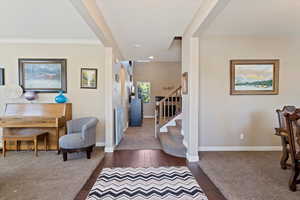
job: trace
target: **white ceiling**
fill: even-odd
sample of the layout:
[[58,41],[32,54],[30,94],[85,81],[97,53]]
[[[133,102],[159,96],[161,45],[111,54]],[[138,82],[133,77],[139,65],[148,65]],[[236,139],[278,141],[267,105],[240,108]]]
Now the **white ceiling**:
[[[146,59],[150,56],[154,56],[156,61],[178,61],[180,58],[180,48],[169,48],[175,36],[182,36],[184,31],[192,19],[194,15],[200,6],[202,0],[97,0],[97,4],[102,12],[123,54],[126,59],[137,60]],[[134,47],[135,43],[142,46],[139,48]]]
[[70,2],[69,0],[1,0],[0,11],[0,40],[11,39],[24,39],[35,40],[39,39],[46,40],[61,40],[68,39],[66,40],[98,41],[95,35],[77,12]]
[[221,35],[241,35],[274,36],[299,36],[300,32],[300,27],[299,23],[300,17],[300,0],[230,0],[228,4],[224,9],[215,19],[208,27],[204,32],[204,34]]

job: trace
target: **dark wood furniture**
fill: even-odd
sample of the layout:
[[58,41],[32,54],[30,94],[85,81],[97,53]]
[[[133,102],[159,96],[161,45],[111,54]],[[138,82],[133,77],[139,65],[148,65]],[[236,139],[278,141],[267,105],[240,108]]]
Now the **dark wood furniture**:
[[[71,120],[72,118],[72,104],[68,103],[64,104],[60,104],[52,103],[44,104],[36,103],[38,104],[26,103],[17,103],[13,104],[6,104],[4,113],[4,117],[0,117],[0,127],[4,129],[3,136],[14,134],[18,134],[29,129],[44,132],[48,132],[48,146],[49,150],[58,150],[59,146],[58,142],[61,135],[65,135],[66,131],[66,121]],[[20,146],[20,150],[26,150],[31,149],[31,142],[23,142]],[[14,142],[6,142],[6,150],[17,150]],[[42,148],[42,147],[38,145],[38,148]]]
[[297,109],[293,114],[285,113],[287,128],[287,135],[289,143],[291,159],[292,163],[291,167],[292,169],[292,173],[289,182],[289,187],[291,191],[296,191],[297,187],[295,186],[300,183],[300,179],[298,179],[300,172],[300,109]]
[[38,156],[38,140],[39,138],[43,138],[44,142],[44,150],[47,151],[47,138],[48,132],[36,130],[32,129],[33,130],[27,129],[29,130],[24,130],[17,133],[10,133],[3,136],[3,157],[5,157],[6,153],[6,143],[9,141],[14,141],[16,144],[16,148],[18,152],[20,149],[20,142],[23,141],[32,141],[34,144],[34,152],[35,156]]
[[289,145],[288,138],[286,134],[287,127],[285,118],[285,114],[290,113],[290,114],[294,112],[295,112],[296,108],[295,106],[284,106],[282,110],[278,109],[276,110],[278,117],[279,124],[279,128],[274,129],[276,130],[275,136],[276,135],[281,137],[282,149],[282,155],[280,163],[282,169],[287,169],[288,163],[287,165],[287,161],[289,157]]

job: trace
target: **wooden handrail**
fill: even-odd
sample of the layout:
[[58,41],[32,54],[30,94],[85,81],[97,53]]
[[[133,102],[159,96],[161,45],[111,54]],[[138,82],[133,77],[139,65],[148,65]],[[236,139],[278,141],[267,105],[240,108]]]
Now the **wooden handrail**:
[[181,112],[182,108],[182,95],[181,97],[182,87],[180,86],[178,87],[167,94],[163,99],[156,103],[155,116],[155,126],[156,124],[155,131],[155,137],[157,134],[157,129],[167,123]]

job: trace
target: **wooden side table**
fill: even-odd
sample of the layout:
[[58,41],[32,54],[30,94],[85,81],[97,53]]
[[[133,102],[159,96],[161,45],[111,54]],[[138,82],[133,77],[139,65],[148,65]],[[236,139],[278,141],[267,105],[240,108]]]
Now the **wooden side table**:
[[15,141],[17,146],[16,150],[20,150],[20,142],[23,141],[33,141],[34,145],[34,155],[37,156],[38,156],[38,138],[43,136],[45,149],[46,151],[48,150],[47,143],[47,138],[48,132],[43,131],[29,130],[24,130],[24,131],[16,133],[6,134],[4,134],[2,138],[3,142],[3,150],[2,148],[3,157],[5,157],[6,149],[6,142],[9,141]]

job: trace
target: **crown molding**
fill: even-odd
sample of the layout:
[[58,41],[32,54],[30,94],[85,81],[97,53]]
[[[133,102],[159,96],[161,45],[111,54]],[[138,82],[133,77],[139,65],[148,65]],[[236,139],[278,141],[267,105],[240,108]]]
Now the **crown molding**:
[[0,43],[3,44],[79,44],[98,45],[102,45],[102,44],[99,40],[95,39],[51,39],[47,38],[43,39],[25,38],[0,38]]

